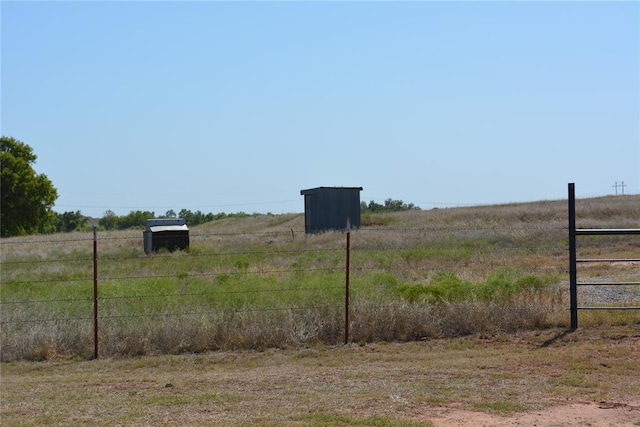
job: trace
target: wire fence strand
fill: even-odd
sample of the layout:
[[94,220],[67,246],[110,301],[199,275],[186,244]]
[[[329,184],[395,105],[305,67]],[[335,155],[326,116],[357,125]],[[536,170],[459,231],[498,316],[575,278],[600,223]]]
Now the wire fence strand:
[[[566,283],[569,271],[566,259],[568,254],[567,227],[470,225],[461,227],[369,228],[354,231],[352,243],[345,243],[345,233],[339,232],[307,237],[299,229],[249,233],[193,233],[189,249],[183,251],[143,254],[142,234],[118,236],[108,233],[97,233],[97,253],[92,257],[92,239],[84,236],[55,239],[50,238],[2,241],[0,264],[0,333],[18,336],[39,325],[98,321],[103,325],[119,321],[136,325],[138,321],[178,318],[214,318],[223,314],[314,313],[330,310],[333,316],[341,311],[345,291],[344,275],[350,273],[351,291],[357,302],[359,294],[397,296],[402,289],[418,292],[440,273],[452,274],[461,280],[484,281],[497,271],[511,272],[517,270],[520,275],[554,276],[557,283]],[[620,248],[620,240],[606,240],[594,249],[586,247],[582,251],[604,251],[609,247]],[[630,305],[640,301],[639,286],[631,289]],[[631,281],[639,280],[638,275],[627,269],[620,280]],[[640,255],[632,244],[628,248],[635,260]],[[95,303],[100,308],[94,318],[90,314]],[[347,266],[344,258],[347,247],[351,252]],[[91,283],[97,286],[97,294],[92,296]]]

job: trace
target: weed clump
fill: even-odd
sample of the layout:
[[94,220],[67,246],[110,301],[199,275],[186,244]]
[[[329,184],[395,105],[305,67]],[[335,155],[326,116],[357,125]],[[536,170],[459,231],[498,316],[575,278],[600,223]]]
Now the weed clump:
[[485,282],[476,284],[463,280],[454,274],[447,272],[440,272],[434,275],[429,284],[404,284],[397,287],[398,294],[411,303],[425,303],[434,304],[479,301],[484,302],[508,302],[516,298],[530,296],[546,292],[551,292],[550,285],[554,278],[542,278],[535,276],[506,270],[502,270],[490,275]]

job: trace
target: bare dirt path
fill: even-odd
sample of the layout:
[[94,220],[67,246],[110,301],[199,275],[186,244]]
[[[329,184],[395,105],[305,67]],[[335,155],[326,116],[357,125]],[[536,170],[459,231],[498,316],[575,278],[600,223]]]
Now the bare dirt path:
[[585,403],[572,403],[540,410],[519,413],[508,416],[503,416],[466,410],[447,408],[440,410],[431,410],[424,418],[428,420],[436,427],[469,427],[473,426],[477,427],[486,426],[498,427],[517,426],[543,426],[572,427],[584,426],[601,427],[634,426],[640,425],[640,406],[636,405],[583,402]]

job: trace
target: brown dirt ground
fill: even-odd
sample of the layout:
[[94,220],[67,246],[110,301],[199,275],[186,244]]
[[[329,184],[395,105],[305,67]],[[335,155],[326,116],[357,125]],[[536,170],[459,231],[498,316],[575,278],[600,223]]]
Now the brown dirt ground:
[[507,426],[640,426],[640,324],[634,323],[626,326],[586,327],[570,333],[562,329],[526,332],[485,337],[478,336],[410,342],[271,350],[260,352],[241,351],[84,361],[56,360],[41,362],[15,362],[0,365],[0,422],[1,426],[86,425],[356,425]]
[[476,427],[485,426],[499,427],[516,426],[543,426],[547,427],[584,426],[602,427],[625,426],[640,426],[640,401],[635,404],[613,404],[602,402],[598,404],[589,402],[579,403],[570,403],[541,411],[531,411],[508,416],[503,416],[452,408],[445,408],[426,411],[424,415],[435,427],[454,426],[463,427],[472,426]]

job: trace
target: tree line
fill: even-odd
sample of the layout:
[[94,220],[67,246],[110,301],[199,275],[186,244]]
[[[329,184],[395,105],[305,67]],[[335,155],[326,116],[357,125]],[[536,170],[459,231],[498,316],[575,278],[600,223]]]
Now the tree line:
[[[102,217],[98,219],[98,228],[102,230],[144,229],[147,219],[166,218],[183,218],[189,226],[193,226],[215,220],[231,217],[244,217],[250,215],[243,212],[229,214],[223,213],[214,214],[212,213],[204,213],[200,211],[193,212],[187,209],[181,209],[177,215],[174,210],[169,210],[163,215],[157,215],[152,211],[143,211],[139,210],[131,211],[128,214],[119,216],[112,210],[108,210],[104,212]],[[70,212],[58,213],[54,212],[54,216],[48,228],[41,232],[48,233],[66,232],[77,231],[87,231],[91,229],[89,222],[91,218],[82,214],[81,211],[68,211]]]
[[412,203],[408,203],[408,204],[401,200],[396,200],[389,198],[384,201],[384,204],[375,203],[372,199],[368,204],[365,202],[361,202],[361,213],[370,213],[391,212],[395,212],[411,210],[420,210],[420,208]]
[[[188,226],[194,226],[216,220],[227,218],[238,218],[261,215],[256,213],[248,214],[244,212],[232,213],[204,213],[200,210],[194,211],[183,209],[176,213],[173,209],[160,216],[151,211],[134,210],[125,215],[118,216],[113,210],[106,210],[98,221],[99,230],[111,230],[144,229],[147,219],[166,218],[183,218]],[[54,212],[49,223],[40,229],[39,233],[54,233],[78,231],[88,231],[92,228],[89,224],[90,217],[83,215],[79,210],[60,213]],[[419,210],[420,208],[411,203],[407,204],[400,200],[386,199],[383,205],[372,200],[368,203],[361,201],[361,213],[368,213],[393,212],[411,210]]]
[[173,210],[169,210],[163,215],[157,215],[153,212],[147,211],[130,211],[127,215],[119,216],[110,210],[106,211],[100,219],[98,224],[101,229],[108,230],[119,230],[141,228],[145,228],[147,219],[164,218],[183,218],[188,226],[194,226],[208,222],[225,218],[254,216],[260,214],[248,214],[243,212],[233,213],[220,213],[216,214],[210,213],[204,213],[199,210],[193,212],[187,209],[182,209],[177,213]]
[[[259,214],[248,214],[244,212],[232,213],[204,213],[199,210],[193,212],[187,209],[182,209],[177,213],[173,210],[169,210],[163,215],[156,216],[155,212],[138,210],[132,211],[125,215],[119,216],[111,210],[105,211],[97,223],[101,230],[112,230],[141,229],[145,227],[147,219],[164,218],[182,218],[190,227],[216,220],[227,218],[238,218],[261,215]],[[49,232],[53,233],[58,232],[85,231],[90,229],[88,222],[90,218],[85,216],[79,211],[73,212],[55,213]],[[369,213],[394,212],[410,210],[420,210],[420,208],[411,203],[407,204],[401,200],[396,200],[389,198],[382,204],[371,201],[369,203],[361,202],[361,213]]]

